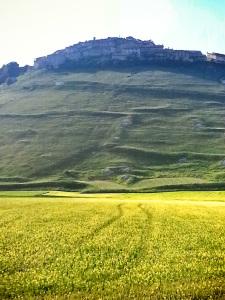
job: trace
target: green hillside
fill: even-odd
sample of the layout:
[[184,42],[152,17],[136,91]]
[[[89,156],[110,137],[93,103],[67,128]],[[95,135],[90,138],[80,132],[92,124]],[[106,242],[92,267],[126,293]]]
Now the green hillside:
[[184,188],[211,186],[215,186],[219,182],[222,187],[225,180],[225,143],[224,139],[225,127],[225,86],[220,80],[225,74],[225,67],[208,66],[202,67],[197,65],[193,66],[143,68],[137,67],[109,70],[94,70],[63,72],[30,71],[18,78],[18,82],[10,86],[0,86],[0,185],[0,189],[21,188],[55,188],[97,190],[147,190],[163,187]]

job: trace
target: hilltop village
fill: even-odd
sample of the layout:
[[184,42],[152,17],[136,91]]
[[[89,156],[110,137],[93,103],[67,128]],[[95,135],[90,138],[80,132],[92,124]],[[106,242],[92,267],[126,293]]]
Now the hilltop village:
[[34,67],[38,69],[41,68],[49,68],[56,69],[65,64],[71,63],[74,65],[95,65],[102,66],[110,64],[120,64],[123,62],[141,62],[146,63],[155,62],[178,61],[189,62],[206,61],[206,56],[199,51],[189,51],[181,50],[165,49],[163,45],[156,45],[152,40],[144,41],[132,37],[120,38],[114,37],[116,38],[99,39],[101,40],[92,39],[94,40],[79,43],[54,53],[45,57],[37,58],[35,61]]
[[206,57],[201,51],[179,50],[175,50],[166,48],[162,45],[157,45],[151,40],[144,41],[130,37],[125,38],[109,37],[110,38],[97,40],[94,38],[93,40],[82,42],[58,51],[50,55],[36,59],[34,65],[36,69],[42,68],[51,69],[57,69],[64,65],[82,66],[89,65],[101,66],[108,65],[119,65],[122,63],[128,63],[132,62],[149,64],[154,63],[179,62],[189,63],[210,61],[211,62],[225,63],[225,55],[217,53],[208,53]]
[[201,51],[177,50],[166,48],[162,45],[157,45],[151,40],[144,41],[131,37],[124,38],[116,37],[110,37],[105,39],[95,39],[75,44],[62,50],[59,50],[52,54],[35,59],[34,66],[26,66],[21,68],[17,63],[13,62],[3,66],[0,70],[0,84],[4,83],[8,85],[14,83],[17,77],[28,70],[37,69],[55,70],[64,69],[70,69],[86,67],[96,67],[119,66],[134,64],[150,65],[153,64],[169,64],[182,63],[186,64],[199,63],[211,63],[223,65],[225,66],[225,55],[218,53],[208,53],[205,56]]

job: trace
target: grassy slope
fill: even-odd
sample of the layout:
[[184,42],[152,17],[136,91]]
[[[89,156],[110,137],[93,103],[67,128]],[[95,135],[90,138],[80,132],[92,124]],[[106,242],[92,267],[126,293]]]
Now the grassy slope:
[[224,299],[225,293],[225,192],[191,192],[144,194],[126,194],[84,195],[76,193],[68,193],[50,192],[47,197],[36,198],[30,194],[22,194],[14,199],[15,194],[9,193],[2,197],[0,203],[1,244],[0,249],[0,298],[47,299],[169,299]]
[[225,178],[224,118],[225,108],[225,87],[218,81],[223,71],[203,70],[196,68],[171,68],[131,68],[120,70],[115,70],[57,73],[32,72],[20,77],[18,83],[12,86],[0,88],[0,136],[1,140],[0,151],[0,187],[6,183],[33,181],[49,181],[44,185],[49,188],[56,188],[55,182],[61,181],[60,187],[68,188],[65,183],[69,181],[69,187],[76,189],[77,185],[71,183],[77,180],[92,182],[96,190],[102,189],[113,190],[129,188],[144,189],[164,185],[174,185],[188,183],[223,182]]

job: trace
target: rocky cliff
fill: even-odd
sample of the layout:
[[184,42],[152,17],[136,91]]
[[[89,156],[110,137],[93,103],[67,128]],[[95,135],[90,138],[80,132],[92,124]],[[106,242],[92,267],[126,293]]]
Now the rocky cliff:
[[136,62],[143,63],[166,62],[199,62],[206,61],[206,56],[199,51],[191,51],[167,49],[162,45],[156,45],[151,40],[147,41],[143,41],[132,37],[124,38],[111,38],[87,41],[86,42],[82,42],[58,51],[48,56],[37,58],[34,65],[36,69],[44,68],[45,69],[58,69],[63,66],[65,67],[88,66],[97,66],[118,65],[122,63]]

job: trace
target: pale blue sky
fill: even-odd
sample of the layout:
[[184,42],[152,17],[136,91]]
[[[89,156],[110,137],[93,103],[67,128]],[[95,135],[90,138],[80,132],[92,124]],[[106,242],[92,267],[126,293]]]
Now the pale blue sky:
[[152,39],[155,43],[159,43],[174,49],[184,49],[201,50],[205,53],[211,51],[225,53],[225,0],[0,0],[0,41],[1,45],[0,58],[0,66],[11,61],[18,61],[21,65],[33,63],[34,58],[45,55],[80,41],[84,41],[93,37],[102,38],[110,36],[132,36],[143,39]]

